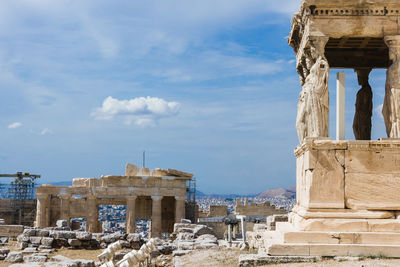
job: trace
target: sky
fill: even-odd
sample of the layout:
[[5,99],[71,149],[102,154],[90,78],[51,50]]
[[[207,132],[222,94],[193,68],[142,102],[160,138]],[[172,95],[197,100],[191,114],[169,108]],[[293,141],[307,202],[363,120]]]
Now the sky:
[[[273,0],[179,0],[115,1],[93,0],[78,1],[68,0],[16,0],[0,1],[0,173],[13,173],[20,171],[41,174],[40,183],[52,183],[71,180],[76,177],[99,177],[103,175],[123,175],[126,163],[142,165],[142,153],[146,150],[146,168],[171,168],[194,173],[197,181],[197,189],[207,193],[227,193],[250,194],[273,188],[295,185],[295,158],[292,152],[298,143],[295,125],[298,97],[301,87],[295,69],[295,55],[287,43],[291,17],[299,8],[300,0],[277,1]],[[374,70],[370,76],[374,94],[373,138],[385,137],[384,125],[380,112],[384,92],[385,74],[384,70]],[[346,138],[354,139],[351,128],[356,93],[359,88],[354,71],[346,70]],[[331,70],[330,83],[330,132],[333,139],[335,131],[335,78],[337,70]]]

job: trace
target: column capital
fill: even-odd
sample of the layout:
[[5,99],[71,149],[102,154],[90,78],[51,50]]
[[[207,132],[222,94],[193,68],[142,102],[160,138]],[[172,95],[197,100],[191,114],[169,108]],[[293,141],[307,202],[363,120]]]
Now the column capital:
[[49,194],[43,193],[37,193],[36,195],[37,199],[44,200],[46,200],[49,196]]
[[391,48],[395,47],[400,48],[400,35],[387,35],[389,36],[385,36],[384,39],[385,42],[388,47]]
[[137,198],[137,196],[135,195],[133,196],[127,196],[126,198],[127,202],[129,200],[136,200]]
[[163,197],[164,196],[160,196],[156,195],[157,196],[151,196],[152,200],[160,200],[161,201]]

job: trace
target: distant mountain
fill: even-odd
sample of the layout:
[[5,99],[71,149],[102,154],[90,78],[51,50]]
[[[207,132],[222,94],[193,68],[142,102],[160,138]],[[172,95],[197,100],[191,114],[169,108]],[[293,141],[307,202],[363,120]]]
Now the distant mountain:
[[258,195],[257,198],[295,198],[296,196],[296,186],[292,186],[288,188],[282,188],[270,189],[263,192]]

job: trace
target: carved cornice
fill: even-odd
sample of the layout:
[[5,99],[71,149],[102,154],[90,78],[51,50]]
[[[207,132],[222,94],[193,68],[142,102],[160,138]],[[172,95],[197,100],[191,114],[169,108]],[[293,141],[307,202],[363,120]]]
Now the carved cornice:
[[352,7],[344,8],[340,6],[334,7],[313,6],[309,6],[309,14],[312,16],[324,17],[341,16],[400,16],[400,7],[393,8],[389,8],[385,6],[377,8],[378,7],[364,7],[366,8]]

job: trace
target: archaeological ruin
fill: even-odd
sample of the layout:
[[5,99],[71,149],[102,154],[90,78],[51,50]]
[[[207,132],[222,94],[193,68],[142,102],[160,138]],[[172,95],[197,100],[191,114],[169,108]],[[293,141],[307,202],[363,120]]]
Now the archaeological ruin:
[[[388,257],[399,257],[400,249],[400,139],[400,2],[396,0],[302,0],[299,12],[293,17],[289,43],[293,48],[297,59],[296,64],[302,87],[300,95],[296,125],[300,144],[295,150],[297,161],[297,203],[289,217],[289,222],[280,222],[276,224],[276,231],[262,231],[264,242],[260,245],[268,255],[323,256],[363,256],[380,255]],[[353,128],[356,140],[345,140],[344,127],[344,74],[338,73],[336,140],[329,138],[329,93],[328,82],[330,69],[354,69],[362,89],[357,93],[356,107]],[[387,137],[376,140],[371,140],[372,91],[368,81],[369,72],[376,68],[387,68],[384,103],[382,111],[386,127]]]
[[185,202],[187,198],[187,182],[193,178],[193,174],[171,169],[165,170],[159,169],[151,170],[147,168],[140,168],[132,164],[127,164],[125,176],[113,176],[109,175],[98,178],[74,178],[71,186],[62,186],[44,185],[36,187],[37,205],[36,226],[40,228],[55,226],[57,220],[65,220],[69,223],[71,218],[86,218],[86,230],[90,232],[102,232],[98,219],[98,205],[126,205],[126,233],[134,233],[136,229],[135,223],[136,219],[151,219],[151,237],[157,237],[164,233],[171,233],[175,222],[180,222],[185,216]]

